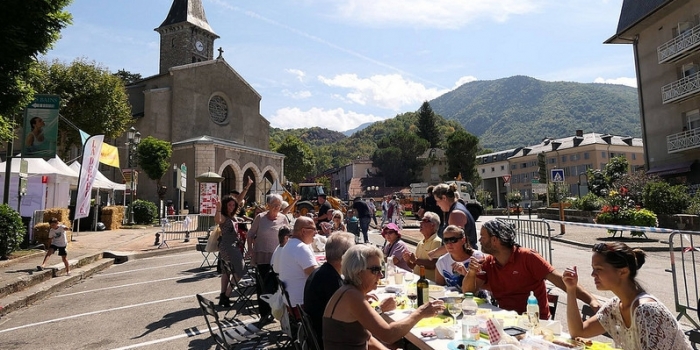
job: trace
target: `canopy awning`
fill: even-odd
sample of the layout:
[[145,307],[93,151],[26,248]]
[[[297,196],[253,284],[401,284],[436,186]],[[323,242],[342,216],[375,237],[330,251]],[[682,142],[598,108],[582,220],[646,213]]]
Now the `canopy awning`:
[[691,167],[695,160],[690,160],[692,161],[687,161],[657,166],[651,168],[645,173],[651,175],[664,176],[687,173],[691,171]]

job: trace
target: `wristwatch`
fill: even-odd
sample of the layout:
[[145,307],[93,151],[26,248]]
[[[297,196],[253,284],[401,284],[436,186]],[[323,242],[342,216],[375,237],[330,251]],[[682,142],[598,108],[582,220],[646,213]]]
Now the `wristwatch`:
[[377,313],[381,315],[383,312],[380,306],[377,306],[374,308]]

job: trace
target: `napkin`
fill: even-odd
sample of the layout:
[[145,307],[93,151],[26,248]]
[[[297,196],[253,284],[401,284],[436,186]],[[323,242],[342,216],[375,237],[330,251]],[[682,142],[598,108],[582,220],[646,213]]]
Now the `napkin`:
[[435,334],[438,338],[445,339],[454,339],[455,335],[455,331],[453,327],[445,326],[439,326],[434,329]]
[[495,318],[489,318],[486,323],[486,327],[490,342],[493,345],[519,344],[518,340],[504,332],[503,328],[500,323]]
[[540,324],[539,325],[541,328],[551,330],[554,334],[558,335],[562,333],[562,326],[560,321],[552,320],[540,320]]

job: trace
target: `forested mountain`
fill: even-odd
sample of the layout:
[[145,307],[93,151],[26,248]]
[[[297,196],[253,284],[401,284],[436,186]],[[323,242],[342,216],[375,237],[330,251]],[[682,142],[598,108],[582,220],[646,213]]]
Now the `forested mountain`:
[[628,86],[606,84],[563,82],[546,82],[524,76],[516,76],[490,81],[476,81],[468,83],[429,102],[435,113],[449,120],[456,120],[470,133],[478,137],[483,147],[495,150],[500,150],[539,143],[543,137],[559,138],[574,135],[576,129],[581,129],[585,132],[594,132],[641,137],[641,131],[637,90]]

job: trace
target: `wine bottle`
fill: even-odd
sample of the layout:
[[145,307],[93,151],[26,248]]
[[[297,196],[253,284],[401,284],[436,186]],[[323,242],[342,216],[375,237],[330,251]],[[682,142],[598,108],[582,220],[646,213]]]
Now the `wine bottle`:
[[429,301],[429,285],[428,281],[425,276],[425,267],[420,264],[420,279],[416,282],[417,294],[418,298],[417,303],[419,307]]

